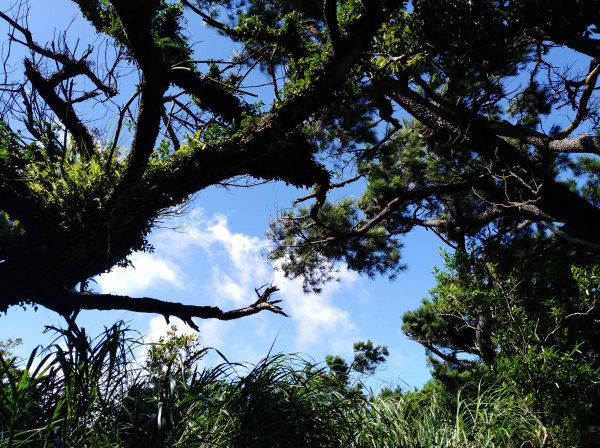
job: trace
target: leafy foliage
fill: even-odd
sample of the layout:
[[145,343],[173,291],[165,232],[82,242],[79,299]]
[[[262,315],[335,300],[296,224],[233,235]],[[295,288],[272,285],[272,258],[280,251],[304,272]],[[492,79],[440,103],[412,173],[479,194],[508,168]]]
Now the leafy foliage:
[[437,285],[431,292],[431,300],[427,300],[419,310],[405,314],[403,330],[410,337],[425,346],[432,356],[433,376],[452,395],[465,383],[480,378],[501,382],[510,393],[529,400],[537,416],[549,428],[550,436],[560,445],[593,446],[599,428],[592,417],[600,404],[598,348],[596,335],[598,331],[597,275],[598,259],[596,254],[567,247],[561,242],[543,235],[525,235],[502,245],[489,244],[468,254],[459,253],[446,257],[446,270],[437,272]]
[[[341,382],[326,369],[295,355],[272,355],[253,365],[226,363],[204,370],[170,370],[168,382],[156,381],[167,371],[173,354],[178,353],[179,365],[185,359],[195,359],[204,352],[188,336],[178,336],[174,332],[157,344],[145,345],[128,338],[128,330],[119,324],[93,340],[73,324],[68,330],[57,329],[61,340],[45,351],[44,359],[37,358],[37,348],[26,363],[15,361],[0,363],[0,446],[9,448],[30,446],[157,447],[197,446],[248,447],[308,447],[425,446],[478,447],[482,445],[516,447],[526,443],[533,447],[541,446],[540,425],[530,416],[526,403],[510,398],[501,390],[482,391],[472,402],[459,394],[451,410],[442,407],[435,393],[421,392],[383,396],[356,394],[346,382]],[[385,348],[368,342],[355,344],[357,368],[366,373],[383,361]],[[134,354],[141,349],[165,355],[166,365],[155,363],[157,357],[147,359],[148,370],[136,363]]]
[[[73,324],[62,331],[68,351],[57,346],[38,363],[1,355],[2,445],[90,445],[171,446],[209,443],[236,446],[431,446],[536,445],[593,446],[598,429],[589,417],[598,413],[598,250],[600,243],[598,102],[600,1],[596,0],[551,1],[434,0],[262,1],[72,0],[100,37],[95,45],[85,48],[59,32],[53,42],[39,44],[27,21],[25,0],[4,8],[0,17],[10,29],[7,46],[24,48],[23,70],[7,70],[0,86],[0,274],[0,311],[25,302],[45,306],[69,317],[80,309],[123,309],[177,316],[196,329],[193,318],[234,319],[266,310],[285,315],[271,285],[249,306],[235,310],[86,292],[88,279],[127,261],[133,251],[151,250],[146,237],[156,222],[202,189],[247,177],[312,189],[271,226],[269,236],[276,244],[271,255],[289,277],[304,277],[306,290],[319,291],[341,264],[369,276],[402,272],[402,237],[417,226],[432,230],[451,250],[429,301],[405,316],[404,331],[430,351],[435,380],[421,392],[371,397],[348,381],[352,371],[368,374],[387,357],[385,347],[358,344],[353,363],[332,356],[324,370],[298,359],[273,356],[239,374],[231,364],[199,372],[191,365],[204,354],[197,341],[172,335],[151,348],[144,372],[131,365],[131,347],[117,325],[95,342]],[[207,59],[193,29],[199,19],[234,45],[236,56]],[[8,68],[18,51],[8,51],[4,60]],[[272,100],[257,85],[270,87]],[[88,120],[95,113],[110,119]]]

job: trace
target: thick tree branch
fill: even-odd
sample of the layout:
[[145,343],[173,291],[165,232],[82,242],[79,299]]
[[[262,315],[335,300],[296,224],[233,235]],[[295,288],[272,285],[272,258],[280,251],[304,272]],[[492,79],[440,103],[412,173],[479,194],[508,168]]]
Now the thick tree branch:
[[549,149],[559,152],[569,153],[592,154],[600,155],[600,137],[586,135],[585,133],[576,137],[566,138],[559,140],[551,141],[548,145]]
[[124,34],[127,40],[127,46],[134,56],[136,61],[141,69],[148,77],[151,75],[160,77],[164,76],[166,69],[162,51],[155,42],[152,33],[152,19],[159,5],[159,1],[155,0],[110,0],[122,23]]
[[157,75],[156,77],[148,78],[147,82],[142,82],[140,100],[134,136],[129,153],[125,161],[125,170],[119,181],[108,197],[109,202],[119,202],[123,197],[127,197],[131,190],[143,175],[146,170],[160,130],[160,124],[163,108],[162,98],[168,84]]
[[505,167],[510,171],[512,167],[520,167],[528,172],[531,179],[537,179],[538,189],[528,192],[524,190],[524,195],[531,194],[530,202],[544,214],[556,222],[564,223],[563,231],[575,238],[586,240],[595,244],[600,243],[600,234],[598,230],[600,226],[600,208],[589,202],[567,186],[556,180],[553,175],[531,161],[523,155],[513,146],[504,140],[496,136],[492,136],[475,127],[472,141],[474,150],[487,160]]
[[176,302],[169,302],[148,297],[136,298],[126,296],[107,294],[82,294],[74,292],[61,292],[37,299],[32,299],[32,301],[62,314],[66,314],[81,310],[125,310],[146,313],[161,314],[168,320],[171,316],[179,318],[198,331],[198,326],[194,323],[193,318],[206,319],[233,320],[258,313],[264,311],[268,311],[285,316],[288,315],[277,305],[281,300],[271,300],[271,296],[279,289],[274,286],[268,286],[262,292],[256,291],[258,298],[253,304],[243,308],[228,311],[224,311],[217,307],[211,306],[205,306],[189,305]]
[[600,251],[600,244],[577,238],[570,235],[550,222],[543,222],[542,224],[547,228],[564,239],[574,244],[584,247],[588,248],[595,251]]
[[591,38],[578,33],[571,33],[566,36],[562,36],[555,32],[551,28],[547,29],[536,28],[529,29],[528,34],[538,40],[545,41],[550,41],[558,44],[563,45],[576,51],[596,59],[596,60],[600,59],[600,40]]
[[492,364],[496,354],[492,342],[492,330],[491,332],[492,322],[488,315],[481,309],[478,313],[476,330],[475,343],[481,358],[487,365]]
[[331,42],[334,52],[339,50],[341,43],[341,34],[337,17],[337,0],[323,0],[323,13],[325,21],[327,25]]
[[179,202],[191,194],[212,185],[240,175],[250,175],[256,178],[268,180],[282,180],[296,186],[305,187],[311,186],[318,182],[323,176],[328,175],[326,170],[312,158],[315,147],[301,134],[294,132],[280,135],[278,129],[269,127],[257,132],[248,132],[240,139],[231,139],[205,146],[198,142],[198,148],[190,151],[175,154],[162,166],[155,168],[151,167],[147,172],[140,187],[139,200],[147,201],[148,206],[164,208]]
[[170,70],[169,76],[172,83],[183,89],[198,100],[201,107],[204,109],[212,112],[229,122],[240,121],[244,113],[251,115],[253,111],[237,97],[223,87],[189,68],[179,67],[175,67]]
[[522,129],[508,122],[503,122],[491,120],[481,116],[477,116],[476,121],[477,125],[496,135],[516,139],[528,144],[532,145],[543,151],[548,150],[559,153],[566,153],[593,154],[600,155],[600,137],[592,136],[584,134],[574,137],[565,137],[558,139],[554,136],[548,136],[535,131]]
[[[160,192],[160,198],[151,199],[165,207],[172,205],[196,191],[233,176],[247,174],[267,180],[282,180],[297,186],[310,186],[321,182],[329,175],[326,170],[314,161],[312,155],[315,148],[295,130],[327,101],[347,78],[361,52],[369,46],[384,17],[379,7],[372,7],[352,24],[348,33],[354,32],[353,46],[346,51],[326,57],[321,69],[313,76],[314,82],[303,87],[297,94],[289,96],[284,103],[277,106],[250,127],[238,133],[238,137],[213,144],[199,144],[197,148],[185,154],[176,154],[159,170],[150,170],[145,177],[145,186],[152,185],[155,191]],[[221,171],[215,170],[216,166],[221,167]]]
[[428,138],[442,142],[454,142],[469,148],[481,156],[486,163],[496,166],[499,172],[503,170],[511,172],[515,166],[525,170],[532,179],[538,179],[539,188],[534,191],[524,191],[539,210],[553,221],[565,223],[563,231],[576,238],[586,240],[596,244],[600,241],[600,235],[597,230],[600,226],[600,209],[554,179],[552,175],[529,159],[516,148],[489,130],[468,121],[468,117],[463,117],[445,112],[408,88],[407,84],[398,81],[388,80],[389,96],[409,113],[432,131]]
[[140,0],[112,0],[111,2],[122,23],[129,47],[141,69],[143,74],[140,89],[140,100],[135,130],[130,150],[125,162],[125,169],[115,188],[108,194],[108,201],[112,206],[117,208],[130,205],[124,202],[145,171],[159,134],[161,117],[163,109],[163,96],[169,85],[165,63],[162,51],[155,42],[152,33],[152,18],[159,5],[159,1],[153,0],[147,2]]

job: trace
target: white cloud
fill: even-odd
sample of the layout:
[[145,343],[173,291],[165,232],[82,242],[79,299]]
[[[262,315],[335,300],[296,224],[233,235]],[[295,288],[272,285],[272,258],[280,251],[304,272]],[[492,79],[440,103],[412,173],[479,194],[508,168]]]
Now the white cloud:
[[166,336],[168,331],[174,326],[176,327],[175,333],[178,335],[187,335],[196,334],[197,332],[191,328],[181,320],[177,318],[170,318],[168,324],[164,317],[160,316],[150,318],[149,323],[149,329],[147,335],[144,335],[152,342],[157,342],[162,337]]
[[[352,272],[342,269],[339,274],[342,281],[325,285],[321,294],[304,294],[301,279],[292,280],[285,278],[281,270],[277,270],[261,255],[268,249],[268,242],[253,236],[231,232],[225,216],[217,215],[211,220],[202,219],[197,213],[195,223],[188,227],[186,244],[195,243],[209,251],[224,250],[227,257],[227,263],[222,263],[214,269],[211,290],[215,292],[216,304],[223,306],[230,304],[238,307],[247,305],[256,299],[254,288],[273,282],[281,289],[278,294],[283,300],[282,305],[289,314],[294,325],[294,345],[297,350],[307,350],[312,347],[326,345],[334,352],[346,350],[353,339],[356,329],[349,312],[334,304],[334,296],[348,285],[357,283],[359,276]],[[255,325],[255,333],[265,332],[263,323],[257,319]]]
[[346,351],[355,336],[356,326],[352,321],[349,312],[334,304],[334,296],[342,290],[342,286],[357,282],[358,274],[345,270],[340,270],[341,282],[333,282],[324,286],[321,294],[307,294],[303,292],[301,279],[287,279],[279,269],[275,273],[274,283],[278,285],[284,298],[284,305],[288,310],[292,320],[296,326],[295,346],[297,350],[306,351],[311,347],[318,345],[322,347],[326,345],[334,353]]
[[233,305],[237,307],[246,306],[255,300],[254,288],[269,282],[271,275],[271,266],[264,260],[262,253],[267,249],[267,242],[257,237],[234,232],[230,230],[226,217],[222,215],[217,215],[209,219],[203,216],[201,211],[195,210],[186,218],[184,223],[177,232],[162,232],[157,236],[156,249],[175,257],[181,256],[183,252],[194,246],[203,249],[208,256],[215,260],[210,288],[215,304],[221,306]]
[[[214,293],[215,303],[219,306],[245,306],[257,299],[253,289],[272,282],[280,288],[279,296],[283,299],[282,306],[290,314],[294,329],[294,349],[305,351],[316,346],[326,346],[333,352],[345,351],[350,346],[357,329],[348,311],[336,305],[334,297],[349,285],[357,285],[358,274],[342,269],[340,275],[342,282],[335,282],[325,285],[321,294],[304,294],[301,279],[292,280],[285,278],[281,270],[274,270],[274,266],[264,259],[263,253],[268,249],[268,242],[258,237],[232,232],[225,217],[217,214],[211,219],[206,219],[199,210],[190,214],[186,224],[182,227],[183,231],[164,235],[163,241],[170,250],[179,251],[190,245],[200,246],[215,258],[220,254],[226,255],[226,260],[219,259],[218,266],[214,266],[210,290]],[[205,324],[205,339],[220,343],[224,336],[219,332],[224,326],[217,324]],[[261,334],[272,338],[272,332],[265,330],[264,319],[255,319],[255,337]]]
[[[335,353],[346,352],[356,336],[356,328],[348,311],[335,302],[340,295],[355,296],[351,291],[360,285],[357,274],[343,269],[339,273],[342,281],[326,284],[320,295],[303,293],[301,279],[289,280],[262,256],[268,248],[268,242],[258,237],[232,231],[225,216],[219,214],[207,219],[201,211],[196,209],[183,218],[177,230],[161,230],[153,235],[152,241],[157,250],[155,254],[134,254],[132,261],[136,268],[118,269],[97,279],[103,292],[115,292],[130,294],[141,291],[160,282],[182,288],[183,266],[186,266],[185,277],[191,279],[195,277],[191,270],[196,265],[208,261],[211,271],[208,276],[202,277],[213,304],[224,309],[246,306],[256,301],[255,288],[272,283],[280,288],[277,297],[284,301],[280,304],[291,317],[287,320],[268,314],[250,318],[244,323],[245,335],[235,333],[240,326],[212,320],[196,321],[201,330],[202,345],[218,347],[234,344],[228,351],[250,351],[248,331],[252,333],[250,340],[271,344],[278,334],[273,328],[274,319],[279,319],[275,326],[292,337],[294,350],[305,351],[323,349]],[[162,317],[151,318],[149,332],[153,339],[165,334],[169,327]],[[193,257],[199,256],[206,258],[194,264]],[[182,322],[178,327],[191,330]]]
[[125,267],[116,267],[110,272],[99,276],[95,279],[102,293],[109,293],[127,295],[135,295],[144,293],[150,288],[161,284],[165,284],[179,288],[183,288],[182,274],[179,268],[172,262],[158,256],[147,253],[134,253],[130,258],[131,262],[133,266]]
[[223,348],[224,339],[231,327],[226,325],[221,321],[211,319],[209,320],[203,320],[199,322],[196,322],[200,330],[201,343],[203,347]]

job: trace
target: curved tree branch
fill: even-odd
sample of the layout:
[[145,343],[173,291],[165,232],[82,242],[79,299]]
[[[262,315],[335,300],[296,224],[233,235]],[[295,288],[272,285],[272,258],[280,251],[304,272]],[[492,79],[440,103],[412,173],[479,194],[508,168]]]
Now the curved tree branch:
[[218,30],[231,37],[236,38],[240,38],[241,36],[239,32],[235,29],[228,26],[214,19],[192,4],[187,0],[181,0],[181,3],[203,19],[206,24]]
[[600,74],[600,64],[596,64],[595,67],[591,69],[584,81],[584,89],[579,102],[576,115],[572,122],[564,129],[553,136],[553,139],[560,139],[566,137],[578,127],[589,112],[587,107],[591,96],[596,86],[597,81]]
[[481,116],[477,116],[475,120],[477,125],[496,135],[503,137],[513,138],[534,146],[541,150],[549,150],[557,153],[590,154],[600,155],[600,137],[592,136],[584,134],[574,137],[566,137],[558,138],[555,136],[547,136],[541,133],[530,130],[525,130],[508,122],[504,121],[503,122],[491,120]]
[[[382,20],[380,8],[374,8],[361,16],[350,28],[356,32],[352,48],[347,51],[326,57],[322,67],[313,78],[314,82],[305,86],[296,94],[292,95],[259,120],[237,133],[237,137],[212,144],[201,144],[184,154],[174,154],[160,170],[149,169],[142,186],[153,185],[161,197],[152,197],[144,193],[148,199],[164,207],[170,206],[200,189],[233,176],[246,174],[267,180],[282,180],[297,186],[307,187],[318,183],[322,184],[324,179],[329,177],[329,172],[313,160],[314,147],[296,129],[317,110],[340,86],[348,76],[361,51],[369,45]],[[222,171],[208,168],[219,166]]]
[[473,362],[466,359],[460,359],[455,356],[449,355],[436,348],[434,345],[420,338],[414,337],[409,335],[409,338],[420,344],[424,347],[430,352],[434,354],[446,362],[461,368],[467,368],[473,364]]
[[46,103],[64,125],[74,139],[78,149],[79,154],[86,159],[90,159],[94,151],[94,143],[93,138],[86,127],[77,115],[71,103],[62,99],[55,93],[54,88],[34,67],[32,62],[26,58],[24,62],[25,68],[25,73],[32,85],[39,93]]

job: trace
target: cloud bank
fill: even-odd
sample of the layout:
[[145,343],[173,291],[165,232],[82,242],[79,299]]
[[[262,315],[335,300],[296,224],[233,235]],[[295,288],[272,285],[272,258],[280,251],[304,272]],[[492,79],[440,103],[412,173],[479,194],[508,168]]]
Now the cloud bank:
[[[152,242],[156,249],[155,254],[134,254],[131,259],[135,268],[116,268],[111,272],[97,278],[98,285],[103,293],[115,293],[131,295],[151,295],[154,288],[171,287],[175,289],[171,301],[184,290],[194,289],[193,293],[206,303],[228,309],[245,306],[256,300],[255,288],[272,283],[280,288],[279,297],[285,310],[291,317],[283,323],[281,316],[269,315],[253,316],[245,326],[208,320],[199,322],[202,340],[205,345],[214,347],[229,346],[232,340],[237,340],[234,345],[241,351],[252,350],[250,341],[259,338],[272,342],[277,333],[273,328],[291,330],[294,350],[305,351],[315,347],[326,347],[332,352],[346,351],[356,335],[356,328],[347,309],[342,308],[338,303],[341,295],[347,294],[351,286],[358,281],[358,274],[344,270],[339,273],[343,282],[334,282],[325,286],[321,294],[304,294],[301,279],[287,279],[282,271],[265,259],[264,255],[269,249],[269,242],[262,238],[232,231],[225,216],[218,214],[207,218],[201,210],[196,209],[186,216],[177,230],[160,230],[152,236]],[[162,317],[152,317],[149,330],[154,340],[169,329]],[[199,263],[209,266],[208,272],[193,267]],[[238,327],[253,334],[239,335],[234,334]]]

